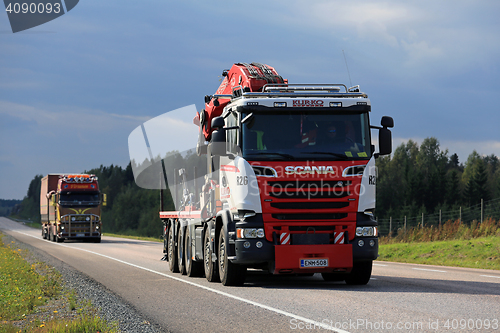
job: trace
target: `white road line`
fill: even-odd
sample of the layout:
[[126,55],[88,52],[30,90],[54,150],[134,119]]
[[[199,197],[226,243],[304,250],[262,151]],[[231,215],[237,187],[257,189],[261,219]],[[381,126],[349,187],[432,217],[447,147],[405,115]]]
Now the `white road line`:
[[423,271],[439,272],[445,273],[447,271],[437,270],[431,269],[417,268],[413,268],[411,269]]
[[[319,322],[300,316],[266,305],[259,303],[250,300],[208,287],[180,278],[143,267],[112,257],[88,250],[76,247],[72,247],[59,243],[54,243],[50,242],[50,244],[66,247],[67,248],[76,249],[93,254],[109,259],[156,274],[181,282],[221,295],[230,298],[252,305],[289,317],[315,326],[312,327],[320,327],[324,329],[340,333],[350,333],[327,324]],[[39,237],[15,230],[12,231],[34,238],[39,239]]]
[[500,276],[494,276],[484,275],[480,275],[481,277],[496,278],[500,279]]
[[373,266],[377,266],[386,267],[389,265],[381,264],[373,263]]

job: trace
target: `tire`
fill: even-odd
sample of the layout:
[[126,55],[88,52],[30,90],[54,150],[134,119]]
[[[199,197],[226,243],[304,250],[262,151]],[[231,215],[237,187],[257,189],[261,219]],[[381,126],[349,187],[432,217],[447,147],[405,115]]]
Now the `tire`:
[[203,261],[195,261],[191,258],[193,257],[192,250],[191,241],[192,243],[192,238],[190,232],[189,226],[186,227],[184,248],[185,257],[185,261],[186,272],[187,276],[192,277],[199,277],[203,275]]
[[219,275],[218,264],[218,260],[215,262],[212,261],[212,251],[210,243],[210,231],[208,227],[205,233],[203,246],[204,256],[203,260],[204,266],[204,270],[206,278],[209,282],[220,282]]
[[47,235],[44,228],[42,226],[42,239],[47,239]]
[[54,232],[51,236],[51,241],[55,242],[56,240],[56,235]]
[[322,277],[324,280],[325,281],[344,281],[346,278],[347,274],[335,273],[321,273]]
[[177,259],[177,250],[176,241],[174,235],[174,223],[172,223],[169,229],[168,238],[168,254],[167,252],[170,271],[175,273],[179,272],[179,269]]
[[231,262],[228,258],[227,252],[229,248],[227,238],[225,232],[222,227],[219,233],[218,252],[218,266],[219,274],[221,282],[224,286],[239,286],[243,285],[246,277],[247,270],[245,266],[238,265]]
[[366,285],[369,281],[371,276],[372,268],[372,261],[364,261],[360,262],[356,262],[354,263],[352,271],[346,276],[345,281],[348,285]]
[[183,227],[179,225],[179,228],[177,242],[177,259],[179,271],[182,275],[186,275],[186,270],[184,254],[184,239],[185,227]]
[[94,242],[97,243],[101,243],[101,237],[96,237],[98,238],[94,238]]
[[55,238],[56,242],[59,243],[64,242],[64,238],[61,238],[56,235]]

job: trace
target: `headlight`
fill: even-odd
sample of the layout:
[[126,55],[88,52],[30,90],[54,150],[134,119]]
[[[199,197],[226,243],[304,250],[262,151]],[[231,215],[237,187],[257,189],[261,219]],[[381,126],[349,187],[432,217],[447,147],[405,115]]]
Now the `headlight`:
[[237,238],[263,238],[265,237],[265,233],[263,228],[238,228],[237,231]]
[[72,217],[71,220],[72,221],[76,221],[76,217]]
[[90,217],[87,216],[86,219],[86,221],[90,221]]
[[378,236],[378,234],[377,227],[357,227],[356,230],[356,236],[359,237],[374,237]]

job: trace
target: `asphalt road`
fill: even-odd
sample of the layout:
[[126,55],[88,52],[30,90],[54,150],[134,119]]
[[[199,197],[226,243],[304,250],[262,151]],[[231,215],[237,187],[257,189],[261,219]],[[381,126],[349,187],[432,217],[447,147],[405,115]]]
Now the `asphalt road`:
[[203,278],[191,278],[170,272],[167,263],[159,260],[162,256],[162,244],[151,242],[109,237],[103,237],[102,243],[88,243],[69,241],[58,243],[43,240],[39,231],[0,217],[0,230],[63,261],[97,281],[128,302],[151,321],[166,331],[177,332],[289,332],[333,331],[342,332],[455,332],[464,330],[486,332],[500,332],[500,271],[481,270],[384,262],[376,262],[370,283],[365,286],[349,286],[342,282],[324,282],[319,274],[309,277],[293,277],[273,276],[257,271],[251,271],[243,287],[225,287],[217,283],[210,283]]

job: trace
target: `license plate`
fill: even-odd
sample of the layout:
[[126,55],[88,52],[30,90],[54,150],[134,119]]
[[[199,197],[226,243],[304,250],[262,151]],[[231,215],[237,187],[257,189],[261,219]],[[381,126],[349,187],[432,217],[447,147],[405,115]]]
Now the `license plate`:
[[85,237],[85,234],[83,233],[80,233],[76,234],[76,237]]
[[318,258],[314,259],[300,259],[300,267],[303,268],[307,268],[324,267],[328,267],[328,258]]

